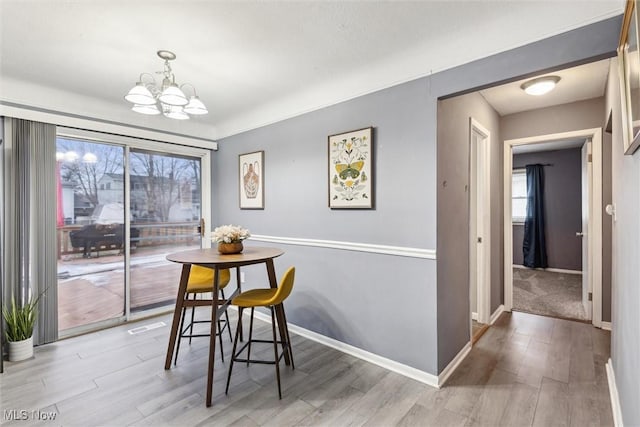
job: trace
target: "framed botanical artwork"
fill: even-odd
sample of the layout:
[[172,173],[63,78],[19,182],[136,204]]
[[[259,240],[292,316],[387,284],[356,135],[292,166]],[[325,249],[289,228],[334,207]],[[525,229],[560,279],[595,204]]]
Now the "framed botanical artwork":
[[366,128],[329,136],[328,141],[328,185],[329,207],[333,209],[373,209],[373,152],[372,127]]
[[638,0],[627,0],[620,40],[618,49],[619,69],[621,92],[622,134],[625,154],[630,155],[634,153],[640,145],[640,80],[639,19]]
[[240,209],[264,209],[264,151],[258,151],[239,155],[239,201]]

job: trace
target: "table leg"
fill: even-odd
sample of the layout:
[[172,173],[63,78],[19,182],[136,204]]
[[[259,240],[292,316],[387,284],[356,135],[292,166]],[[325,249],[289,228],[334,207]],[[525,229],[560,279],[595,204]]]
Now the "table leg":
[[183,264],[180,282],[177,295],[169,341],[165,363],[165,370],[171,369],[170,368],[176,341],[180,319],[183,308],[184,299],[191,267],[191,264]]
[[[241,293],[241,275],[240,266],[236,267],[236,276],[237,288]],[[243,335],[242,322],[240,321],[239,320],[237,328],[239,328],[239,338],[240,342],[243,342]],[[240,313],[239,309],[237,313]]]
[[212,303],[211,320],[210,341],[209,352],[208,371],[206,397],[206,406],[210,407],[212,404],[213,378],[214,374],[215,352],[216,342],[216,327],[218,318],[217,314],[218,308],[218,302],[219,280],[220,272],[218,267],[216,267],[214,277]]
[[[283,305],[281,304],[275,307],[278,326],[280,338],[280,341],[284,343],[286,339],[285,319],[283,309]],[[273,259],[267,259],[266,264],[270,287],[273,288],[278,288],[278,283],[277,278],[275,273],[275,269]],[[290,366],[290,359],[288,351],[285,351],[284,354],[285,364]]]

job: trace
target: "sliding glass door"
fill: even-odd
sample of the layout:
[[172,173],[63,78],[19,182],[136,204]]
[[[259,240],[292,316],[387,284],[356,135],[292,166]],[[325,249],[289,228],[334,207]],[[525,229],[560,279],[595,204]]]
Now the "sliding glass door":
[[125,313],[125,270],[124,207],[125,199],[124,176],[124,147],[78,139],[59,137],[57,141],[57,213],[58,295],[58,316],[59,330],[67,330],[85,325],[123,317]]
[[201,206],[201,163],[199,158],[132,149],[129,158],[129,173],[131,233],[131,261],[130,266],[131,288],[131,311],[135,312],[164,305],[175,302],[180,273],[175,264],[166,260],[166,255],[177,251],[197,248],[201,246],[200,232]]
[[209,152],[205,150],[80,131],[59,132],[57,142],[58,172],[57,176],[58,286],[58,316],[60,334],[64,336],[112,323],[118,323],[154,311],[170,310],[175,300],[181,267],[165,260],[168,253],[210,245],[208,239],[200,239],[207,225],[200,218],[209,217],[210,208],[209,195]]

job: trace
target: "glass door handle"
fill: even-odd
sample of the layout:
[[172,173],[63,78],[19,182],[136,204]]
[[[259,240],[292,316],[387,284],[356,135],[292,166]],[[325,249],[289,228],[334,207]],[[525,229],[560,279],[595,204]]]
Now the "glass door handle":
[[200,221],[200,223],[198,227],[198,233],[202,236],[200,237],[204,237],[205,227],[205,222],[204,218],[201,218]]

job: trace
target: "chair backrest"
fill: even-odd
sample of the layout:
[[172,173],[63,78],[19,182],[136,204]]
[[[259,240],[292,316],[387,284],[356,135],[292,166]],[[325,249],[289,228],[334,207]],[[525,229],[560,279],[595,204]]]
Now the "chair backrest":
[[[188,285],[213,285],[214,276],[215,270],[210,268],[196,265],[192,265],[191,268],[188,283]],[[220,269],[219,289],[225,286],[230,282],[230,273],[229,269]]]
[[274,296],[270,301],[270,305],[277,305],[282,303],[290,294],[293,288],[295,276],[295,267],[292,266],[285,272],[281,279],[276,292]]

